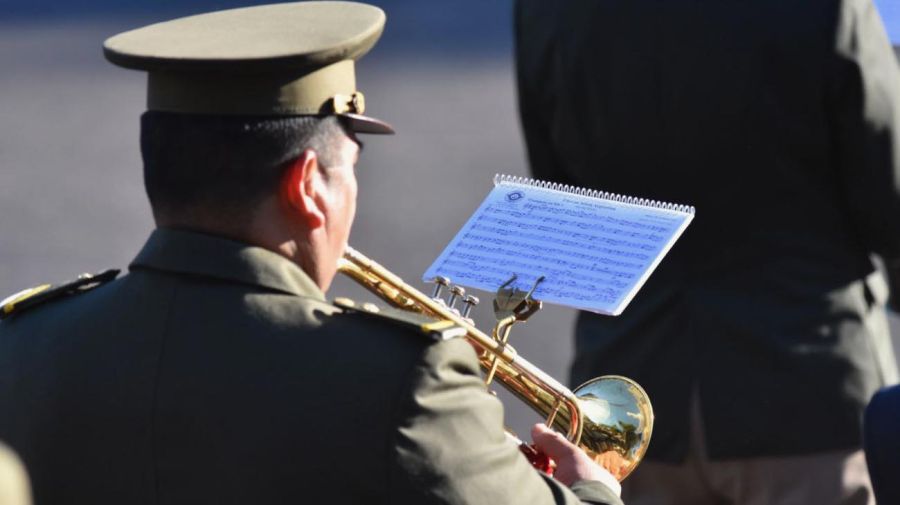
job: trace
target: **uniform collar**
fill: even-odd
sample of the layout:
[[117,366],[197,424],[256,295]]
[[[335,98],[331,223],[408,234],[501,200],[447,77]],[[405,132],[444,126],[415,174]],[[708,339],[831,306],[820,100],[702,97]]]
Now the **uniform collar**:
[[195,275],[259,286],[295,295],[325,300],[324,294],[303,270],[286,258],[269,250],[217,236],[190,231],[158,227],[151,235],[140,252],[131,264],[129,269],[146,268],[183,274]]

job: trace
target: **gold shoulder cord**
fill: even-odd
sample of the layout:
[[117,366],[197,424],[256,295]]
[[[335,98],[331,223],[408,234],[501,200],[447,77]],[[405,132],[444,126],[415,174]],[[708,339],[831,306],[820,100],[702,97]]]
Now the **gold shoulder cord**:
[[14,294],[4,299],[0,304],[2,314],[2,318],[13,313],[17,304],[34,296],[52,287],[51,283],[25,289]]

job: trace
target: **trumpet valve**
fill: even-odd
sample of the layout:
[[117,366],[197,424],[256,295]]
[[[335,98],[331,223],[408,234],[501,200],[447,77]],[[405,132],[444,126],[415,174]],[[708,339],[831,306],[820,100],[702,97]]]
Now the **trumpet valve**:
[[446,305],[452,309],[456,309],[455,304],[465,295],[465,289],[461,286],[455,285],[450,288],[451,295]]
[[478,297],[471,295],[467,295],[463,300],[464,306],[462,310],[462,317],[468,318],[471,311],[480,301]]
[[437,276],[431,281],[434,285],[434,289],[431,298],[435,300],[441,300],[440,296],[444,288],[450,285],[450,280],[446,277],[441,276]]

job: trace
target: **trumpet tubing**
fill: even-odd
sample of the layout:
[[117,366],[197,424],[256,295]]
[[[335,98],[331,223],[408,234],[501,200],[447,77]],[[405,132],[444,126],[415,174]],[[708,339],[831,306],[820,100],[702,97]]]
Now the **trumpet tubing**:
[[652,429],[653,417],[652,408],[646,395],[637,383],[621,376],[604,376],[588,382],[573,392],[518,354],[513,347],[483,332],[444,304],[415,289],[384,267],[348,246],[339,262],[338,270],[395,307],[443,320],[448,320],[464,329],[468,340],[478,351],[480,366],[487,371],[493,371],[494,377],[502,386],[543,416],[570,441],[579,446],[596,461],[602,464],[620,480],[624,479],[637,465],[645,452]]

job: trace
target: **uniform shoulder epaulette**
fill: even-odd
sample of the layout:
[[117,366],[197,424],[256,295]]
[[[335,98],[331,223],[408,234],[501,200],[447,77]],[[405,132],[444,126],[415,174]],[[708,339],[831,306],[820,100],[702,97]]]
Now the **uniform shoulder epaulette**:
[[112,269],[96,274],[83,274],[74,280],[57,285],[46,284],[26,289],[5,298],[0,304],[0,319],[6,318],[52,300],[86,292],[110,281],[116,278],[120,271],[116,269]]
[[466,329],[450,321],[432,318],[418,313],[387,307],[382,307],[369,302],[359,303],[347,298],[335,298],[334,305],[341,308],[344,312],[364,314],[373,317],[385,319],[419,331],[436,340],[446,340],[466,335]]

